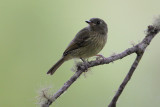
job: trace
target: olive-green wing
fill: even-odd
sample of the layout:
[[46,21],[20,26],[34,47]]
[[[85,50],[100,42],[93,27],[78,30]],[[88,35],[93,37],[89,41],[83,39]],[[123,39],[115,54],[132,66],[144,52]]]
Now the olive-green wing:
[[74,50],[78,49],[79,48],[84,47],[88,45],[88,40],[90,36],[89,35],[89,30],[86,28],[82,29],[81,31],[79,31],[75,37],[68,46],[66,50],[64,51],[63,55],[66,56],[66,55]]

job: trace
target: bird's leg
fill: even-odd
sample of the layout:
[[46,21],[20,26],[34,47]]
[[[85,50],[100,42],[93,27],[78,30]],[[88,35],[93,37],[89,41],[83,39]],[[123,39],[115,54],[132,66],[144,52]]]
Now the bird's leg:
[[87,61],[82,58],[80,58],[83,62],[85,66],[86,70],[85,70],[86,72],[88,68],[87,64]]
[[97,56],[96,60],[99,60],[101,57],[104,61],[106,59],[103,55],[99,54],[95,55]]

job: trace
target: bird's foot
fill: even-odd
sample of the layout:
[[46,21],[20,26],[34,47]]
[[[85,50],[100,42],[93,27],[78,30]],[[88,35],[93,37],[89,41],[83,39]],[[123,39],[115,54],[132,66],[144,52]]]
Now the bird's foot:
[[87,72],[88,68],[89,68],[88,65],[87,61],[82,58],[79,58],[83,61],[84,65],[84,66],[86,70],[83,72]]
[[96,59],[97,60],[101,59],[101,57],[104,61],[106,59],[103,55],[99,54],[97,55],[95,56],[97,56]]

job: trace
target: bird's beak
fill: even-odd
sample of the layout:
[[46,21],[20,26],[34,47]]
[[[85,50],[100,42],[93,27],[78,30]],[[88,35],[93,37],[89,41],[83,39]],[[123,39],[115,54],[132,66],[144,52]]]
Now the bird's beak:
[[96,25],[92,22],[90,21],[89,21],[84,21],[87,23],[92,26]]
[[85,21],[86,23],[91,24],[93,22],[89,21]]

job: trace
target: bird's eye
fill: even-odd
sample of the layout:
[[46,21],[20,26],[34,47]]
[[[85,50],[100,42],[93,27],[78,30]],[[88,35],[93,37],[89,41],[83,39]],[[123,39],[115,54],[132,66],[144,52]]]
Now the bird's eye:
[[100,21],[97,21],[97,25],[101,24],[100,23]]

